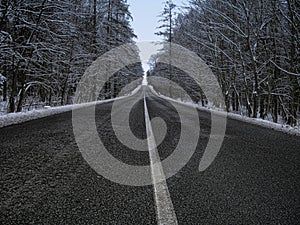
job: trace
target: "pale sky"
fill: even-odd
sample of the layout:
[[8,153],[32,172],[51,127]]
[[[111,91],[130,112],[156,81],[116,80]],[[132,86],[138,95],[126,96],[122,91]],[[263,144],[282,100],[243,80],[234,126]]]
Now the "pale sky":
[[[129,9],[133,17],[132,28],[134,29],[135,33],[138,37],[138,41],[156,41],[161,40],[161,37],[153,34],[159,30],[154,29],[159,26],[158,20],[161,19],[157,16],[159,16],[163,10],[165,0],[128,0],[129,5],[130,5]],[[182,6],[184,1],[186,4],[188,0],[173,0],[173,3],[178,6]]]
[[[162,12],[165,4],[165,0],[127,0],[128,4],[130,5],[129,9],[133,18],[131,25],[134,30],[134,32],[138,37],[137,41],[139,46],[141,59],[145,74],[143,83],[146,83],[146,73],[149,69],[148,61],[151,55],[157,53],[162,46],[158,46],[150,43],[149,41],[162,41],[162,37],[154,34],[159,30],[155,29],[160,25],[158,21],[160,20],[159,16]],[[179,7],[188,2],[188,0],[172,0],[175,5]]]

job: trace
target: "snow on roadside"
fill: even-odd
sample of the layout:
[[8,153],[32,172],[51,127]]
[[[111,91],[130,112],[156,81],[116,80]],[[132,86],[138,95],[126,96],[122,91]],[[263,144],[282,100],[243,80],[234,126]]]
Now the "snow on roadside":
[[273,122],[261,119],[252,118],[233,113],[228,113],[223,111],[219,109],[213,109],[201,106],[201,105],[191,102],[183,101],[179,99],[176,100],[156,92],[152,86],[149,86],[152,92],[160,97],[173,102],[196,108],[203,111],[216,113],[226,115],[227,113],[228,118],[237,120],[260,126],[278,131],[289,134],[294,135],[300,136],[300,126],[292,127],[288,125],[275,123]]
[[42,109],[40,110],[35,110],[26,112],[14,113],[7,114],[0,116],[0,128],[16,124],[22,123],[28,121],[45,117],[52,115],[61,113],[65,112],[70,111],[73,109],[73,105],[69,105],[65,106]]
[[49,116],[66,112],[73,110],[75,108],[82,107],[86,107],[95,104],[101,104],[111,102],[113,101],[122,99],[135,94],[138,92],[141,87],[141,85],[140,85],[129,94],[125,96],[120,97],[113,99],[104,100],[95,102],[87,103],[76,105],[70,105],[55,107],[51,107],[47,106],[43,109],[28,111],[27,112],[13,113],[8,114],[0,115],[0,128],[16,124],[18,124],[32,120],[41,118]]
[[266,128],[272,129],[278,131],[280,131],[289,134],[300,136],[300,128],[299,126],[293,127],[288,125],[275,123],[270,121],[257,118],[251,118],[244,116],[232,113],[228,113],[228,116],[229,118],[241,121],[246,122],[257,125],[262,126]]

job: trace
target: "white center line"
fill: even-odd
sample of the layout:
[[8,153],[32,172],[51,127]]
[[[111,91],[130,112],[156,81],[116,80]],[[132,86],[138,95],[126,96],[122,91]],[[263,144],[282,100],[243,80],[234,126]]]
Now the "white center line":
[[178,223],[176,215],[170,195],[167,185],[166,180],[161,163],[156,146],[154,135],[151,124],[147,106],[146,98],[144,94],[144,102],[145,118],[147,138],[150,161],[152,179],[154,188],[154,195],[156,207],[157,219],[158,225],[173,225],[171,224],[177,225]]

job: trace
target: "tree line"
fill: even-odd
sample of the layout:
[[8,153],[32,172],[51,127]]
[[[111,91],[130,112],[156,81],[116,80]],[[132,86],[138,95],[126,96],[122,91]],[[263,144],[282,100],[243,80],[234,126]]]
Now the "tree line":
[[[132,43],[135,35],[129,23],[132,19],[126,0],[0,0],[0,93],[2,97],[2,101],[7,102],[7,112],[21,112],[25,105],[40,102],[49,105],[63,105],[71,102],[78,83],[85,70],[96,58],[115,47],[128,43]],[[125,83],[134,80],[138,76],[142,76],[142,68],[140,64],[127,67],[119,73],[112,76],[106,84],[102,94],[99,98],[108,98],[115,97]]]
[[[191,0],[183,12],[177,14],[172,0],[166,2],[165,8],[161,16],[163,25],[159,27],[164,29],[157,34],[164,36],[166,41],[181,45],[194,52],[208,64],[218,78],[225,100],[226,110],[243,113],[250,117],[265,119],[272,116],[273,121],[278,123],[281,118],[287,124],[294,126],[299,118],[300,104],[300,2],[296,0],[203,0]],[[183,82],[180,76],[187,76],[181,71],[173,67],[171,72],[166,65],[155,64],[152,68],[152,72],[176,80],[186,86],[188,79]],[[194,94],[206,105],[205,97],[198,88],[194,87]],[[156,60],[153,56],[152,63]]]

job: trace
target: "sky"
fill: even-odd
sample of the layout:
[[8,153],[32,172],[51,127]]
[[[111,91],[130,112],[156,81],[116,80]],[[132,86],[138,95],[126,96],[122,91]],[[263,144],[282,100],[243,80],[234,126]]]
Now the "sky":
[[[157,45],[149,42],[150,41],[162,41],[163,38],[154,34],[159,31],[156,28],[161,24],[157,21],[161,20],[159,16],[162,12],[165,4],[164,4],[166,0],[128,0],[129,7],[129,11],[130,11],[133,18],[131,25],[134,30],[134,33],[138,36],[137,43],[140,50],[140,54],[145,74],[143,84],[147,83],[146,78],[146,73],[149,69],[149,65],[148,63],[150,56],[157,53],[162,46]],[[187,0],[173,0],[173,3],[179,7],[188,2]]]
[[[159,41],[163,38],[153,34],[159,30],[155,28],[159,26],[158,20],[160,19],[159,16],[163,10],[165,0],[128,0],[129,5],[130,5],[129,9],[133,17],[132,28],[134,29],[135,33],[138,37],[138,41]],[[184,0],[173,0],[173,3],[179,6],[183,5],[182,1],[183,2],[187,2],[187,0],[183,1]]]

